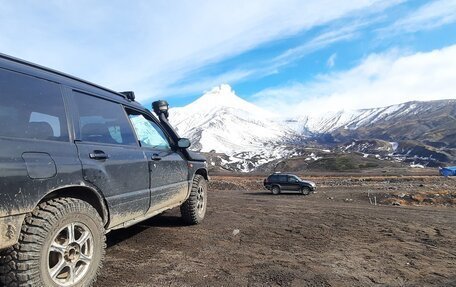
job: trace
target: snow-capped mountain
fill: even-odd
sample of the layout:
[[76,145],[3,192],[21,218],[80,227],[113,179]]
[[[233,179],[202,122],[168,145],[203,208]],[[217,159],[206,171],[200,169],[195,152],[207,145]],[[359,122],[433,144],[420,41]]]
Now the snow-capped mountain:
[[193,142],[193,148],[206,152],[213,151],[230,155],[236,154],[242,152],[247,152],[258,151],[293,133],[289,128],[281,126],[276,122],[271,114],[237,96],[229,85],[221,85],[204,94],[204,95],[189,105],[179,108],[174,108],[170,110],[170,121],[174,125],[181,136],[187,137]]
[[170,121],[180,135],[189,138],[192,143],[191,149],[206,152],[214,152],[218,154],[216,159],[210,163],[214,165],[219,165],[230,170],[249,171],[272,160],[299,155],[296,150],[282,143],[296,134],[291,128],[285,125],[270,113],[244,100],[236,95],[229,85],[221,85],[206,93],[191,104],[183,107],[170,109]]
[[[180,135],[191,139],[193,150],[221,154],[217,162],[223,166],[242,171],[248,171],[274,160],[299,156],[307,157],[306,150],[307,144],[315,139],[321,146],[313,144],[313,153],[316,148],[325,153],[330,145],[336,150],[341,150],[335,146],[354,141],[377,139],[396,146],[386,148],[399,151],[408,156],[433,160],[432,156],[451,160],[456,151],[446,149],[456,147],[456,128],[454,124],[456,116],[456,100],[445,100],[426,102],[410,102],[386,107],[329,113],[321,116],[304,116],[297,118],[279,118],[237,96],[229,85],[222,85],[211,90],[188,106],[170,109],[170,120]],[[363,146],[349,146],[345,151],[352,151],[366,150]],[[330,140],[326,141],[325,135],[329,135]],[[315,160],[318,156],[309,157]]]

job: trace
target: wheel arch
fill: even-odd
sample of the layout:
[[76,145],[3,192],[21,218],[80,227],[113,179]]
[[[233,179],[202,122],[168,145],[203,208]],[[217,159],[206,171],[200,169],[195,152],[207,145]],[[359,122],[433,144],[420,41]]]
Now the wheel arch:
[[208,171],[204,168],[199,168],[201,169],[196,170],[195,175],[201,175],[204,179],[208,181],[209,179],[208,175]]
[[40,200],[38,204],[39,204],[45,201],[59,197],[68,197],[82,200],[88,203],[94,207],[97,211],[102,219],[105,226],[107,226],[109,222],[109,212],[107,203],[102,195],[95,189],[88,186],[75,185],[73,186],[68,186],[59,188],[51,191],[47,194]]

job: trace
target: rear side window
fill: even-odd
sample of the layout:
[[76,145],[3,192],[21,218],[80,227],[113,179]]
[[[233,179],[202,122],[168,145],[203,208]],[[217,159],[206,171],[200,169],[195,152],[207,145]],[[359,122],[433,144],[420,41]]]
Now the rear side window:
[[64,141],[68,141],[68,131],[64,105],[59,85],[55,83],[18,73],[0,69],[0,136],[43,140]]
[[279,175],[279,182],[287,182],[287,176],[285,175]]
[[278,176],[276,175],[272,175],[270,176],[268,181],[271,182],[277,182],[278,180]]
[[123,108],[120,104],[85,94],[76,92],[74,98],[78,110],[79,118],[79,126],[80,138],[82,141],[108,144],[137,145],[135,136],[126,116]]

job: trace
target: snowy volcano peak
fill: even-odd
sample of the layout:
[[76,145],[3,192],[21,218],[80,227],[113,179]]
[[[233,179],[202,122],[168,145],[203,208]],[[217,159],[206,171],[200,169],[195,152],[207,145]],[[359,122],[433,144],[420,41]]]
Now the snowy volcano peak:
[[226,84],[222,84],[222,85],[215,87],[193,102],[183,108],[188,114],[189,111],[194,112],[206,112],[220,110],[225,110],[234,109],[240,111],[244,111],[255,116],[263,118],[269,116],[268,112],[265,111],[260,108],[236,95],[230,85]]
[[215,87],[211,90],[207,92],[190,105],[197,105],[212,106],[212,107],[216,106],[220,106],[231,107],[236,108],[243,104],[248,103],[236,95],[229,84],[222,84],[222,85]]
[[229,85],[225,84],[214,88],[189,105],[179,108],[174,108],[170,110],[170,121],[174,125],[181,136],[187,137],[192,141],[194,149],[205,151],[215,150],[217,152],[223,153],[231,155],[241,152],[245,152],[262,149],[266,143],[277,141],[287,134],[288,129],[282,127],[272,120],[270,113],[256,106],[237,96]]

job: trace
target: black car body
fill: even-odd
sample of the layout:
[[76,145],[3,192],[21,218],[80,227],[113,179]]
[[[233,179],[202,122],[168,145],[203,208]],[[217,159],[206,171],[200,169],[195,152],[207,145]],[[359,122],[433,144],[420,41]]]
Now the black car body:
[[271,190],[275,194],[282,193],[280,192],[286,191],[299,192],[305,194],[309,193],[316,190],[316,184],[313,182],[300,179],[299,177],[293,174],[281,173],[274,173],[267,177],[264,181],[264,185],[266,189]]
[[[0,54],[0,249],[6,249],[18,243],[27,217],[34,218],[37,209],[53,210],[45,203],[53,200],[64,208],[64,199],[69,198],[74,201],[87,203],[98,213],[105,231],[126,227],[174,207],[183,205],[188,201],[195,183],[208,180],[207,165],[204,158],[187,150],[188,140],[180,139],[166,121],[166,117],[160,120],[147,109],[135,101],[131,94],[118,93],[80,79],[40,66]],[[184,208],[186,215],[195,217],[189,210]]]

